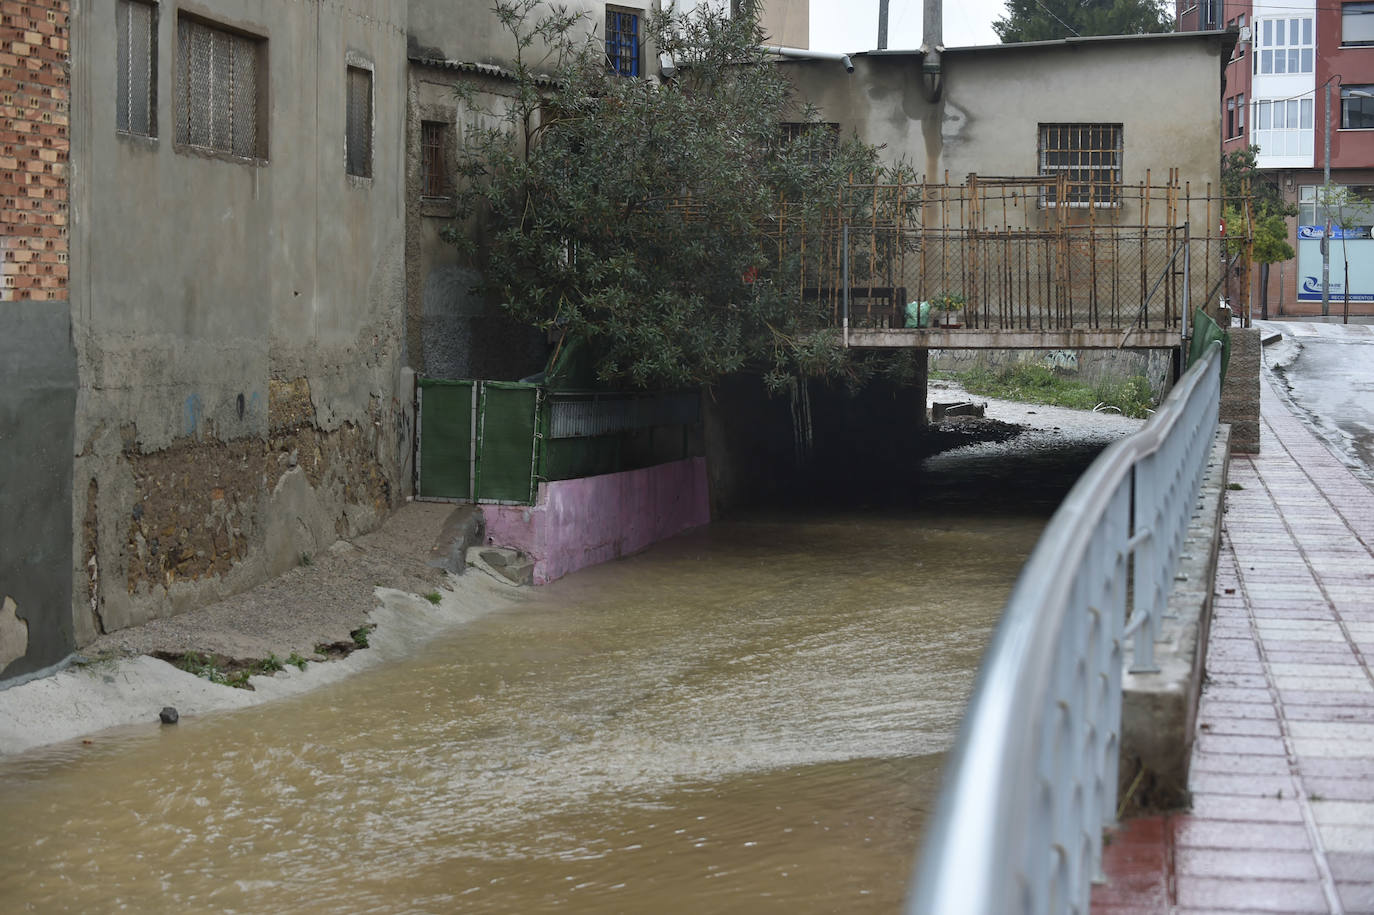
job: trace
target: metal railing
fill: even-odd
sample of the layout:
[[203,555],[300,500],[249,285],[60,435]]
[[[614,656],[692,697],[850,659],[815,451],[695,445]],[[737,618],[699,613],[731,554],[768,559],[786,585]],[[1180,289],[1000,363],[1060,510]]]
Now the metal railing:
[[906,910],[914,915],[997,915],[1088,912],[1091,881],[1100,869],[1103,829],[1115,820],[1124,639],[1135,636],[1134,670],[1153,669],[1153,647],[1214,439],[1220,393],[1220,344],[1185,374],[1158,411],[1140,431],[1106,449],[1080,479],[1051,520],[1018,579],[984,660],[957,743],[948,761],[942,793],[925,839]]
[[961,294],[967,303],[959,318],[964,326],[981,330],[1180,329],[1186,318],[1183,302],[1199,300],[1203,292],[1203,276],[1190,277],[1182,264],[1193,256],[1213,260],[1220,248],[1214,240],[1190,237],[1190,225],[1165,227],[1065,227],[1052,232],[882,229],[844,226],[840,243],[841,265],[828,286],[806,291],[809,296],[848,304],[848,322],[851,329],[906,327],[905,307],[908,301],[927,301],[949,292]]

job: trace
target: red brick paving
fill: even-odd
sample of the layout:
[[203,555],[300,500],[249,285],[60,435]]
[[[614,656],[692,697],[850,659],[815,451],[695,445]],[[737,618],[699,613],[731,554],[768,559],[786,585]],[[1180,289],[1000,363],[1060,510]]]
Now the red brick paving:
[[1240,913],[1374,913],[1374,674],[1374,494],[1295,418],[1264,383],[1261,454],[1232,458],[1229,478],[1243,488],[1228,492],[1214,614],[1190,780],[1193,802],[1191,811],[1129,820],[1114,831],[1103,855],[1107,881],[1093,889],[1093,915]]

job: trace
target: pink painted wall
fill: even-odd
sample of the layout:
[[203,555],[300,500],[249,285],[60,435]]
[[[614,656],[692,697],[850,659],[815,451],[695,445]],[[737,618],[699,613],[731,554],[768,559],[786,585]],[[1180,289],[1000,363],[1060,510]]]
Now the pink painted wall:
[[540,585],[582,568],[636,552],[654,543],[710,521],[706,458],[698,457],[633,471],[540,484],[536,506],[483,506],[488,544],[520,550],[535,559],[534,582]]

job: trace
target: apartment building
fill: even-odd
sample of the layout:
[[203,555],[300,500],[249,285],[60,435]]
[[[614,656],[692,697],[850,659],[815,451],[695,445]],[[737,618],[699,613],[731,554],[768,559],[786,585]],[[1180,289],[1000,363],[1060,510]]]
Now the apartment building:
[[1374,313],[1374,205],[1357,205],[1326,213],[1319,194],[1329,167],[1331,183],[1365,200],[1374,200],[1374,3],[1367,0],[1283,0],[1279,2],[1233,2],[1229,0],[1179,1],[1176,16],[1181,31],[1234,27],[1240,37],[1226,70],[1221,114],[1224,154],[1253,144],[1259,148],[1257,164],[1275,180],[1285,198],[1298,207],[1298,216],[1290,221],[1290,241],[1298,256],[1271,269],[1268,300],[1271,313],[1303,315],[1320,313],[1323,296],[1322,242],[1327,220],[1331,219],[1328,299],[1339,304],[1331,310],[1338,313],[1345,298],[1348,263],[1351,313]]

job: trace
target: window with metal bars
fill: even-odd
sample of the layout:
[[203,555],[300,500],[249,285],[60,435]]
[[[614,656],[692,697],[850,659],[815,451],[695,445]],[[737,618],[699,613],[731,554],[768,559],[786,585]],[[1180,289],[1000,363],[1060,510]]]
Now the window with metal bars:
[[116,127],[120,132],[147,137],[156,137],[156,37],[157,9],[155,5],[134,0],[119,0],[116,7],[117,52]]
[[447,156],[449,125],[443,122],[433,121],[423,121],[421,131],[421,152],[422,182],[421,193],[423,197],[437,198],[449,196]]
[[248,158],[266,158],[266,132],[260,114],[260,92],[266,85],[264,40],[229,31],[181,14],[177,21],[176,118],[174,137],[177,144]]
[[347,85],[346,138],[346,170],[348,175],[365,178],[372,178],[373,86],[373,75],[370,70],[359,67],[349,66],[346,73]]
[[785,147],[796,142],[805,146],[807,160],[814,164],[829,161],[834,155],[839,145],[840,125],[835,122],[783,122],[779,124],[778,142]]
[[1039,129],[1039,175],[1052,177],[1065,176],[1068,182],[1066,199],[1060,202],[1057,184],[1047,183],[1044,188],[1043,204],[1051,207],[1060,205],[1109,207],[1119,205],[1120,195],[1123,132],[1121,124],[1040,124]]
[[608,70],[622,76],[636,77],[640,75],[639,18],[638,13],[614,10],[607,8],[606,13],[605,45]]

